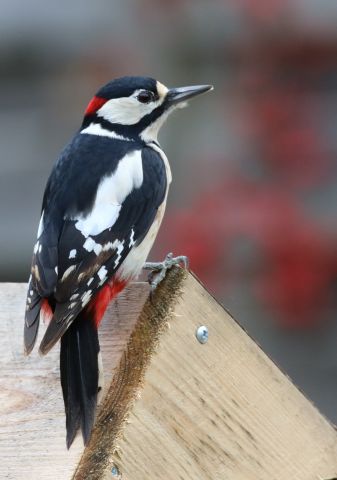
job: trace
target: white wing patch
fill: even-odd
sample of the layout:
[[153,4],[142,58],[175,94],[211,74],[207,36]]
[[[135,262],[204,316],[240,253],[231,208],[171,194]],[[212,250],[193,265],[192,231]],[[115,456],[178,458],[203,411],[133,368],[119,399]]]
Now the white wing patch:
[[64,273],[62,277],[61,282],[65,280],[66,280],[66,279],[71,273],[71,272],[75,270],[76,266],[77,265],[71,265]]
[[103,284],[107,278],[108,271],[104,265],[98,270],[97,274],[100,279],[100,281],[99,286],[103,285]]
[[98,270],[97,275],[99,276],[100,280],[104,280],[106,277],[108,272],[105,266],[104,265]]
[[86,239],[90,235],[97,235],[114,225],[118,218],[121,207],[125,199],[133,190],[141,187],[143,180],[142,158],[140,150],[136,150],[124,156],[120,161],[114,173],[102,180],[98,188],[94,205],[92,211],[85,217],[81,216],[73,219],[78,221],[74,225],[82,234]]
[[129,244],[129,248],[131,248],[135,243],[134,237],[135,233],[133,228],[132,227],[131,232]]
[[116,268],[119,264],[121,259],[121,255],[124,248],[124,239],[123,241],[119,241],[117,247],[117,257],[115,261],[114,267]]
[[102,245],[96,242],[90,237],[91,236],[87,237],[83,245],[83,248],[87,250],[89,252],[94,251],[96,255],[99,255],[101,252],[103,247],[102,246]]
[[82,306],[83,307],[90,301],[91,297],[92,290],[89,290],[87,291],[81,296]]
[[72,249],[69,254],[69,257],[67,258],[71,259],[75,258],[77,253],[77,250],[76,249]]

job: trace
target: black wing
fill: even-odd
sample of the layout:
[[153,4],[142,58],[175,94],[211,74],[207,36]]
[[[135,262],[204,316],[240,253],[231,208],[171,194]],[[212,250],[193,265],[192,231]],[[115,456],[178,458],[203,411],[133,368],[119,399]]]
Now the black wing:
[[37,336],[42,300],[47,297],[53,306],[55,302],[54,295],[58,283],[60,266],[59,256],[62,264],[63,253],[59,247],[59,242],[64,226],[64,216],[81,212],[85,214],[93,204],[100,179],[106,174],[113,173],[122,157],[135,147],[134,142],[127,142],[115,141],[105,137],[99,137],[92,135],[85,135],[78,133],[61,154],[51,173],[44,193],[41,218],[37,241],[34,248],[26,305],[24,336],[25,350],[27,354],[32,350]]
[[[53,295],[55,306],[53,318],[41,343],[40,349],[41,353],[47,353],[74,320],[82,309],[86,306],[97,292],[118,269],[132,248],[142,241],[153,222],[159,206],[164,202],[167,186],[165,167],[160,155],[147,146],[141,150],[143,173],[143,181],[139,187],[132,190],[121,205],[117,220],[108,228],[97,235],[84,236],[76,227],[77,220],[63,220],[62,230],[58,242],[58,274]],[[43,244],[39,253],[39,246],[37,252],[37,260],[42,270],[44,262],[43,252],[50,247]],[[48,261],[52,257],[48,253]]]

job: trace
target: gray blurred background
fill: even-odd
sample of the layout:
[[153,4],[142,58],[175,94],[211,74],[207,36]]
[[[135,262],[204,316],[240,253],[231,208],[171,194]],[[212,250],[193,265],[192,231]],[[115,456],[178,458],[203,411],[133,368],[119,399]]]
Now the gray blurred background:
[[163,130],[160,140],[171,161],[174,179],[170,195],[168,212],[151,258],[161,258],[168,250],[189,255],[192,268],[211,291],[330,419],[337,422],[337,352],[336,345],[337,229],[336,216],[337,194],[337,3],[326,0],[233,0],[223,1],[173,0],[107,1],[85,2],[74,0],[57,2],[0,0],[0,134],[1,156],[0,196],[0,277],[2,281],[27,281],[43,191],[49,172],[60,151],[80,125],[86,105],[100,85],[115,77],[132,74],[153,76],[169,86],[214,83],[215,91],[192,102],[190,108],[175,113]]

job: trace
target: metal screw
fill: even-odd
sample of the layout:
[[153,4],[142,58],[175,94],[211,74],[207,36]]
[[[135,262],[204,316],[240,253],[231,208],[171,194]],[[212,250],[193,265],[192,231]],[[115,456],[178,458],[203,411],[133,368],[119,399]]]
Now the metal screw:
[[196,337],[198,341],[202,344],[205,344],[208,340],[209,335],[208,330],[208,329],[206,326],[202,325],[203,326],[199,326],[196,331]]
[[111,470],[111,472],[114,477],[118,477],[119,475],[119,471],[117,467],[115,466],[113,466]]

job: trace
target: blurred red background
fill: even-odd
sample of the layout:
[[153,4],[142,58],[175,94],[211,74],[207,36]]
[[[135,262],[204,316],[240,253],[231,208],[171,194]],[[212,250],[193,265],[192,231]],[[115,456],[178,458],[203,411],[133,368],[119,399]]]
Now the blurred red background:
[[171,86],[214,83],[215,91],[190,103],[190,108],[176,113],[163,129],[160,141],[172,164],[173,180],[166,217],[151,257],[158,260],[169,251],[190,256],[191,267],[211,291],[230,311],[331,419],[337,421],[337,345],[337,224],[336,219],[337,191],[337,3],[326,0],[215,0],[204,2],[200,0],[95,2],[83,4],[80,0],[49,2],[29,0],[23,5],[20,0],[0,0],[0,131],[1,153],[0,198],[0,280],[5,281],[27,281],[31,254],[37,226],[43,190],[52,165],[65,144],[80,125],[82,113],[98,86],[115,77],[128,74],[150,75]]
[[[190,256],[192,268],[218,296],[250,277],[250,287],[255,300],[271,312],[271,317],[285,327],[311,327],[323,320],[325,307],[336,307],[337,253],[337,227],[334,204],[322,203],[329,190],[333,196],[336,186],[336,165],[335,136],[331,132],[329,100],[336,100],[337,59],[337,44],[335,40],[323,38],[313,39],[307,35],[297,38],[267,39],[263,43],[259,37],[254,43],[237,47],[234,54],[240,67],[230,91],[237,101],[237,108],[232,119],[234,132],[240,142],[249,147],[238,163],[218,159],[219,167],[211,184],[194,192],[191,205],[184,209],[178,207],[170,212],[159,243],[167,249],[174,247]],[[254,14],[253,21],[271,20],[272,14],[279,15],[285,3],[273,2],[268,6],[260,2],[247,2],[247,12]],[[237,253],[238,248],[245,248],[245,254]]]

